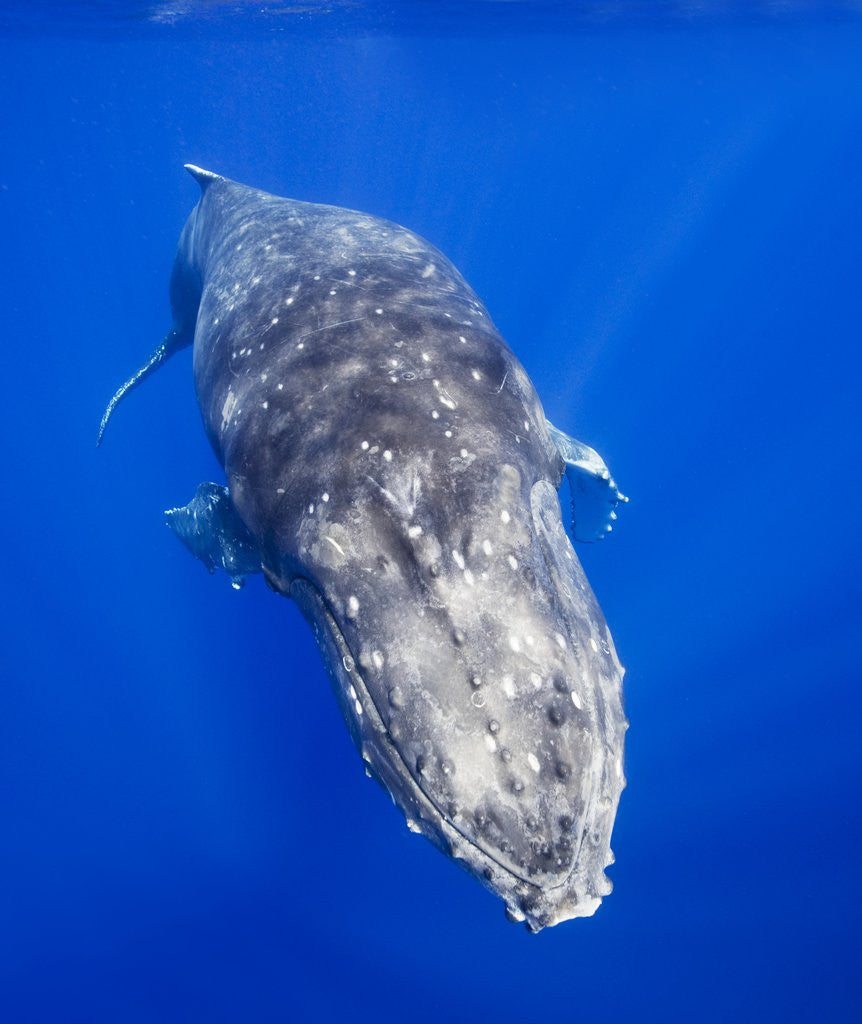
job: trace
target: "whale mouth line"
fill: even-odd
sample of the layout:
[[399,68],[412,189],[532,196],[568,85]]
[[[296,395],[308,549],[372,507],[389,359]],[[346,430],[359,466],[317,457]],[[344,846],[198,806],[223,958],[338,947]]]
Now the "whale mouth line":
[[[384,740],[398,774],[426,811],[431,811],[438,828],[451,843],[449,832],[455,833],[460,841],[468,845],[478,861],[484,860],[519,883],[547,896],[567,888],[576,870],[578,858],[574,856],[570,870],[554,885],[544,885],[526,877],[500,861],[448,817],[432,795],[416,780],[399,748],[392,739],[378,707],[366,684],[355,656],[340,627],[330,603],[314,581],[305,576],[296,576],[291,580],[290,594],[297,602],[305,614],[309,613],[309,598],[313,599],[325,623],[331,639],[340,654],[336,675],[346,674],[359,695],[375,730]],[[301,598],[293,588],[297,583],[304,592]],[[346,658],[352,666],[348,671]]]

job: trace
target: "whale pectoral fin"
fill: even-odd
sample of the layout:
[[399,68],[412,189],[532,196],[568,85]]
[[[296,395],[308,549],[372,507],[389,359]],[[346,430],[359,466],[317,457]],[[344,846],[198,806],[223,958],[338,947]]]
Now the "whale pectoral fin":
[[153,373],[177,351],[191,343],[191,339],[172,328],[146,362],[128,380],[123,383],[110,400],[101,419],[97,439],[97,448],[101,443],[109,420],[120,400],[129,392],[135,388]]
[[605,463],[595,450],[560,431],[547,422],[549,434],[564,462],[572,500],[572,529],[574,540],[582,542],[594,542],[600,540],[612,530],[612,523],[617,518],[615,510],[618,504],[628,502],[628,498],[620,492]]
[[199,485],[192,500],[184,507],[170,509],[165,512],[167,524],[193,555],[200,559],[211,573],[220,567],[229,575],[233,589],[239,589],[245,581],[246,576],[262,571],[261,556],[253,537],[242,521],[232,501],[227,488],[211,482],[206,482]]

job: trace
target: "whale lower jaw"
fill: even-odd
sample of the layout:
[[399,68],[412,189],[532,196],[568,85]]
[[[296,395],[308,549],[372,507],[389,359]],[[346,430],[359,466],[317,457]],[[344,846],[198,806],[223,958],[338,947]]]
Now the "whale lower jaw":
[[373,701],[339,625],[319,590],[306,578],[294,578],[288,590],[311,625],[349,731],[365,763],[367,774],[379,782],[404,814],[409,830],[424,836],[505,902],[508,920],[523,923],[533,933],[571,919],[592,916],[613,887],[602,869],[614,861],[609,847],[610,835],[596,832],[597,823],[614,818],[588,807],[582,842],[571,869],[562,882],[552,886],[543,886],[515,875],[462,833],[415,782]]

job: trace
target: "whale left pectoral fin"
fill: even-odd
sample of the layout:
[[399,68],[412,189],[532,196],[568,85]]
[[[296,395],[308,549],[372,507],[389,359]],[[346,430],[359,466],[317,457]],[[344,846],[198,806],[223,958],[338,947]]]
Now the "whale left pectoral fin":
[[227,573],[234,589],[240,589],[248,576],[262,571],[260,553],[251,534],[242,521],[232,501],[227,488],[211,482],[206,482],[199,485],[192,500],[184,507],[170,509],[165,512],[167,524],[193,555],[200,559],[211,573],[220,568]]
[[101,420],[96,443],[97,447],[101,444],[108,422],[121,399],[150,376],[176,352],[190,344],[190,338],[173,328],[154,351],[146,362],[126,381],[118,389],[109,401]]
[[616,518],[616,506],[630,500],[620,492],[605,463],[595,450],[560,431],[548,422],[549,434],[564,462],[572,500],[572,528],[574,540],[582,542],[593,542],[603,539],[612,529],[613,522]]

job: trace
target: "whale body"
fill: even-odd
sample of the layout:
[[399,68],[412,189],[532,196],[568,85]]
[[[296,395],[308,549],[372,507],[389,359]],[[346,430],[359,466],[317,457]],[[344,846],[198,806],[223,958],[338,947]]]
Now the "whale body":
[[369,772],[386,788],[414,831],[422,833],[505,901],[508,916],[533,930],[592,913],[611,888],[603,869],[612,861],[610,838],[623,781],[622,675],[611,635],[563,525],[557,490],[565,471],[571,488],[574,537],[588,542],[604,535],[622,497],[598,454],[548,424],[533,385],[474,292],[442,253],[407,229],[361,212],[279,198],[189,165],[202,193],[181,234],[171,282],[172,329],[150,359],[112,398],[101,431],[119,399],[176,351],[192,344],[195,385],[205,428],[228,484],[202,483],[189,505],[168,512],[169,525],[209,569],[225,569],[235,586],[259,571],[274,590],[297,601],[316,634],[341,711]]

